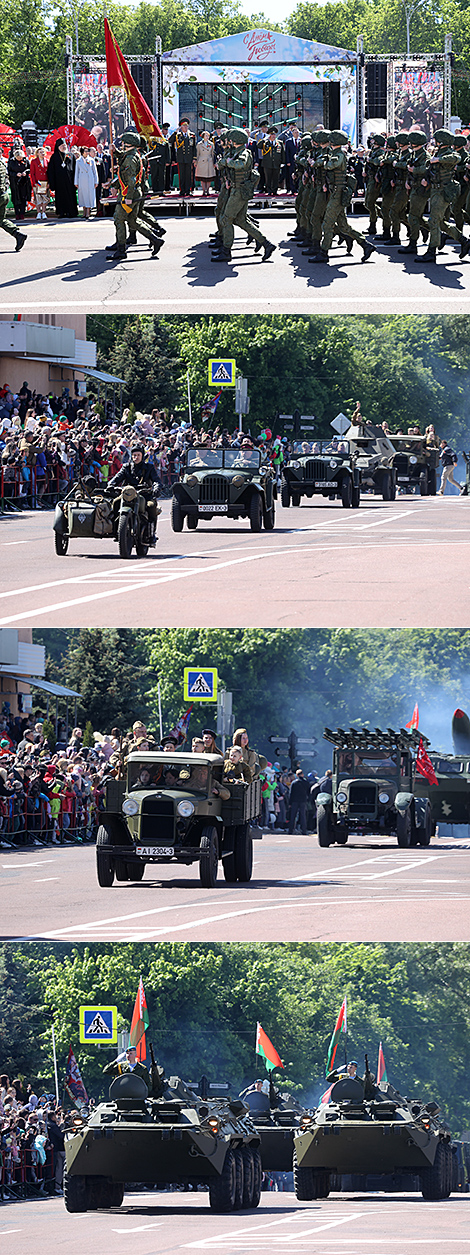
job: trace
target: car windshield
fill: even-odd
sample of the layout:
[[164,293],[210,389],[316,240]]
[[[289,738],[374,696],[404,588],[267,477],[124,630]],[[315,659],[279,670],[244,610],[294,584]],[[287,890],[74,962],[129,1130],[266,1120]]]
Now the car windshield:
[[260,465],[260,453],[258,449],[241,448],[235,449],[225,450],[224,459],[224,465],[226,469],[238,468],[239,469],[258,469]]
[[293,447],[293,454],[295,457],[308,456],[333,455],[337,457],[345,456],[349,456],[349,442],[341,439],[331,438],[331,439],[320,441],[295,441]]
[[399,451],[414,453],[420,453],[423,449],[425,444],[424,439],[420,439],[417,437],[405,437],[391,436],[390,438],[395,449]]
[[187,456],[187,466],[196,469],[208,468],[215,469],[223,467],[223,449],[210,450],[202,447],[198,448],[188,449]]
[[181,789],[199,792],[206,794],[210,781],[210,765],[203,763],[197,763],[189,757],[175,759],[172,755],[168,755],[168,761],[155,763],[132,761],[128,762],[128,791],[135,791],[141,789],[151,789],[166,790]]
[[[342,776],[376,778],[396,779],[399,768],[400,756],[398,752],[379,751],[375,752],[362,752],[346,750],[338,752],[338,759],[337,764],[338,774]],[[401,771],[403,775],[405,771],[405,762],[402,755]]]

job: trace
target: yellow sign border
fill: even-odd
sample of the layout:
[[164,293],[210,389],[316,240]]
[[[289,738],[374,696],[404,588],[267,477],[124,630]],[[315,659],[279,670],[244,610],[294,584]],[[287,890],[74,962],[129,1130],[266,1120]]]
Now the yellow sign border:
[[[118,1039],[117,1016],[118,1012],[116,1006],[105,1006],[101,1005],[97,1006],[80,1005],[79,1010],[79,1040],[81,1044],[96,1044],[100,1042],[108,1045],[117,1044]],[[107,1037],[95,1037],[85,1036],[85,1011],[89,1011],[96,1013],[105,1011],[113,1013],[112,1024],[113,1036]]]
[[[210,387],[217,388],[235,388],[236,384],[236,359],[224,359],[219,357],[217,358],[212,358],[208,360],[208,382]],[[229,383],[225,383],[218,381],[214,381],[211,377],[211,366],[215,363],[229,365],[232,367],[233,380]]]
[[[218,676],[218,668],[203,666],[199,667],[192,666],[184,668],[184,700],[189,702],[208,703],[217,703]],[[199,696],[189,692],[189,674],[196,671],[205,672],[210,674],[214,677],[213,684],[213,695],[209,697]]]

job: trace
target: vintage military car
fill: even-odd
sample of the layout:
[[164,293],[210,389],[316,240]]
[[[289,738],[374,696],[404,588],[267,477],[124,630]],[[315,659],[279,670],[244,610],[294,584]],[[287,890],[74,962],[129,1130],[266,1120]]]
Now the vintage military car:
[[394,465],[398,487],[410,492],[419,492],[420,496],[436,495],[437,485],[437,469],[439,465],[439,448],[427,448],[425,437],[412,435],[390,435],[390,440],[395,450]]
[[316,797],[318,843],[325,847],[334,843],[345,844],[350,833],[376,835],[395,834],[398,846],[429,845],[432,833],[431,806],[424,787],[424,778],[420,775],[415,782],[415,758],[420,740],[429,747],[429,740],[416,731],[371,730],[365,728],[346,731],[325,729],[324,738],[334,745],[333,762],[332,793],[319,792]]
[[333,1183],[332,1176],[378,1173],[391,1174],[404,1170],[419,1175],[422,1194],[428,1201],[448,1198],[452,1189],[454,1172],[450,1130],[446,1123],[438,1118],[439,1108],[438,1103],[406,1099],[388,1082],[376,1083],[366,1064],[364,1078],[342,1077],[333,1084],[328,1101],[321,1104],[311,1115],[303,1117],[301,1129],[294,1134],[294,1181],[296,1196],[303,1201],[327,1196]]
[[291,505],[298,506],[302,497],[322,496],[331,500],[340,499],[345,508],[357,508],[360,504],[361,474],[347,440],[333,437],[327,440],[313,441],[295,441],[290,459],[284,464],[281,492],[282,505],[286,507]]
[[273,470],[263,459],[260,450],[248,448],[217,449],[193,448],[187,451],[186,467],[179,481],[174,484],[171,511],[172,528],[176,532],[181,532],[186,518],[188,529],[194,530],[200,520],[217,517],[233,519],[249,519],[251,529],[256,532],[273,529],[275,520],[276,481]]
[[243,1102],[237,1099],[201,1099],[177,1076],[165,1082],[162,1097],[149,1097],[146,1083],[141,1076],[130,1072],[116,1077],[109,1088],[109,1101],[100,1103],[89,1116],[77,1117],[65,1140],[64,1200],[67,1211],[74,1212],[118,1207],[122,1204],[125,1183],[208,1185],[210,1208],[220,1212],[257,1207],[260,1201],[261,1179],[260,1139]]
[[112,778],[107,781],[104,806],[100,816],[96,847],[98,880],[101,887],[111,887],[115,878],[119,881],[141,881],[146,864],[156,865],[166,863],[188,865],[199,861],[200,881],[205,888],[215,887],[220,860],[226,881],[250,881],[252,873],[252,840],[261,838],[262,832],[253,822],[261,812],[261,786],[258,778],[249,784],[241,780],[225,786],[230,792],[229,799],[223,801],[218,794],[222,778],[223,761],[220,755],[206,754],[151,752],[130,754],[124,767],[122,779]]
[[375,495],[381,495],[384,501],[394,500],[396,495],[395,448],[381,427],[361,418],[359,422],[354,422],[345,434],[351,453],[355,459],[355,464],[361,476],[361,485],[364,490],[372,490]]

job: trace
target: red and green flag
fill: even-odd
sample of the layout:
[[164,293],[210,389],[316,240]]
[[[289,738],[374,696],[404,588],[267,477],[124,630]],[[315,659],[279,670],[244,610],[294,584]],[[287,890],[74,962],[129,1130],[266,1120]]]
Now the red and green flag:
[[328,1052],[326,1070],[327,1075],[333,1069],[336,1052],[340,1041],[341,1035],[347,1033],[347,998],[345,995],[330,1042]]
[[414,707],[413,713],[410,722],[409,720],[404,727],[414,730],[419,728],[419,708],[417,702]]
[[142,977],[140,977],[139,984],[132,1017],[130,1032],[130,1046],[135,1047],[138,1061],[145,1063],[146,1057],[146,1047],[145,1032],[149,1025],[149,1015],[143,983]]
[[383,1082],[388,1083],[388,1078],[382,1045],[380,1041],[378,1053],[377,1076],[377,1083]]
[[259,1022],[258,1021],[256,1035],[256,1053],[264,1059],[266,1068],[269,1071],[276,1067],[284,1067],[279,1055]]

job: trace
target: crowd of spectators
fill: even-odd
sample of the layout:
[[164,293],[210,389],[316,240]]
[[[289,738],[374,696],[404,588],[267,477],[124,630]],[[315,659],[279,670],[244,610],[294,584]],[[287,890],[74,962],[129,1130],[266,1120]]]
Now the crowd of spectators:
[[0,1202],[6,1202],[31,1196],[62,1194],[62,1186],[65,1155],[64,1150],[64,1133],[73,1118],[73,1113],[66,1113],[52,1093],[36,1093],[34,1086],[17,1077],[12,1080],[5,1073],[0,1076]]

